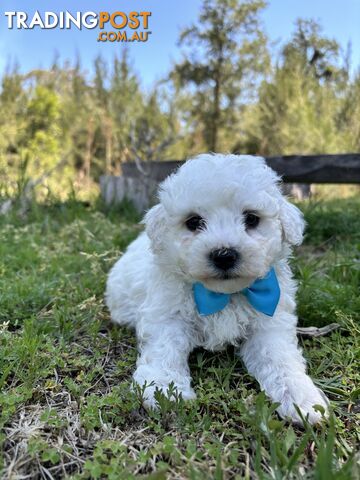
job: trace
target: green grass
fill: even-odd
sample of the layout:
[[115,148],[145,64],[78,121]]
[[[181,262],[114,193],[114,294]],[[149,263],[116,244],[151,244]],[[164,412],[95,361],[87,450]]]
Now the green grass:
[[198,400],[188,405],[180,399],[173,403],[159,393],[160,411],[147,413],[141,407],[141,391],[132,393],[129,389],[136,356],[134,334],[128,330],[112,326],[102,301],[107,271],[140,229],[129,206],[109,212],[75,201],[47,206],[34,206],[26,220],[16,216],[0,217],[0,437],[1,450],[0,469],[4,478],[97,478],[124,479],[140,478],[157,479],[173,478],[206,479],[310,479],[325,480],[358,478],[356,447],[360,441],[359,420],[359,369],[360,201],[349,199],[302,204],[308,224],[308,233],[304,244],[297,252],[293,261],[294,270],[299,281],[298,309],[302,325],[323,325],[336,321],[342,328],[325,337],[301,340],[312,377],[331,399],[333,414],[326,426],[303,429],[291,426],[280,420],[252,377],[248,375],[232,349],[217,354],[198,350],[190,356],[191,369]]

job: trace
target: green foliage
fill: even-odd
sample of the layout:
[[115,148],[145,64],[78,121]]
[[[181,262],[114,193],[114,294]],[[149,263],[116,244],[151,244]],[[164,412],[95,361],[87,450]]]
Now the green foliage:
[[240,113],[241,101],[250,91],[249,87],[255,87],[252,82],[254,75],[260,75],[266,72],[269,60],[266,44],[266,39],[261,30],[259,14],[266,4],[261,0],[252,0],[239,2],[232,0],[205,0],[199,16],[198,23],[184,30],[180,36],[180,44],[187,47],[187,52],[182,62],[176,65],[173,74],[173,78],[180,86],[195,85],[195,91],[191,97],[191,104],[190,117],[199,123],[204,144],[209,151],[216,151],[224,147],[224,137],[228,140],[235,132],[235,125]]
[[157,159],[166,158],[168,148],[174,141],[180,125],[174,120],[169,96],[164,100],[163,89],[157,88],[145,93],[140,86],[140,80],[133,70],[126,49],[120,58],[115,57],[111,65],[98,56],[94,62],[94,77],[88,79],[78,59],[74,67],[67,62],[61,67],[56,61],[50,70],[35,70],[22,75],[16,68],[3,77],[0,93],[0,194],[9,196],[14,194],[19,174],[26,161],[28,181],[35,181],[55,169],[53,177],[41,182],[42,187],[50,184],[51,190],[59,194],[64,191],[69,195],[69,184],[86,185],[91,180],[97,180],[102,173],[119,173],[121,162],[138,157],[142,160],[149,160],[149,151],[155,151]]
[[21,154],[32,160],[28,166],[28,175],[32,177],[36,176],[37,172],[51,168],[54,164],[54,159],[58,158],[60,153],[60,129],[58,124],[60,116],[60,100],[57,94],[49,88],[40,85],[35,88],[34,94],[29,99],[26,111],[24,113],[27,123],[27,127],[23,135],[18,141],[19,148],[21,149]]
[[320,325],[337,321],[342,328],[325,337],[301,340],[311,376],[331,399],[333,414],[325,425],[316,428],[306,425],[304,429],[286,424],[275,413],[276,405],[271,405],[254,380],[246,371],[233,350],[213,353],[198,349],[190,355],[190,367],[198,399],[186,404],[171,385],[167,395],[157,392],[159,410],[146,412],[141,408],[142,390],[132,386],[131,378],[136,359],[135,337],[132,331],[110,325],[108,313],[103,304],[103,294],[107,272],[126,246],[141,231],[128,204],[108,210],[72,200],[65,203],[54,202],[46,206],[34,204],[26,220],[16,215],[0,218],[1,239],[0,246],[0,436],[2,477],[13,475],[36,478],[47,473],[55,478],[91,479],[186,478],[205,480],[210,478],[311,479],[356,479],[358,474],[355,451],[360,439],[358,412],[359,392],[358,346],[359,336],[358,270],[359,200],[352,199],[302,204],[308,226],[306,242],[295,254],[294,269],[300,284],[298,306],[302,324]]
[[[274,65],[270,78],[260,84],[258,102],[247,109],[244,116],[244,135],[234,150],[244,149],[250,153],[259,153],[263,155],[280,155],[318,153],[342,153],[359,150],[358,135],[359,124],[357,107],[359,103],[358,78],[350,79],[349,62],[341,59],[339,43],[322,35],[320,26],[312,20],[303,20],[299,19],[291,40],[284,47],[278,63]],[[356,102],[350,108],[350,98]]]

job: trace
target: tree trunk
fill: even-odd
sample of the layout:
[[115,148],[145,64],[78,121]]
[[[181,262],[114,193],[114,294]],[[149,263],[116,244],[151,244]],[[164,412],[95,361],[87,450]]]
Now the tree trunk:
[[105,143],[106,141],[105,150],[106,148],[105,155],[105,170],[106,174],[111,174],[112,172],[112,129],[111,120],[105,121],[106,131],[104,132],[105,136]]
[[88,128],[86,146],[85,154],[84,159],[84,169],[85,177],[88,181],[90,179],[91,169],[91,164],[92,148],[94,136],[94,122],[92,118],[89,119]]
[[221,98],[222,69],[223,63],[223,46],[221,42],[220,43],[218,49],[216,69],[214,73],[214,79],[215,83],[213,93],[213,107],[211,127],[211,134],[209,143],[209,147],[210,151],[215,152],[217,151],[218,143],[218,135],[221,113],[221,104],[220,106]]
[[218,135],[218,127],[220,116],[220,74],[218,71],[215,79],[214,92],[214,101],[212,117],[211,130],[211,135],[209,141],[209,147],[210,151],[215,152],[217,151]]

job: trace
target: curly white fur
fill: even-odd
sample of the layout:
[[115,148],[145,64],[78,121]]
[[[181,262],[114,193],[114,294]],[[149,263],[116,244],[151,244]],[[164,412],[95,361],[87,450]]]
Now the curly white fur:
[[[165,391],[170,382],[174,382],[184,399],[195,399],[188,364],[188,355],[196,346],[217,351],[229,344],[235,345],[248,370],[258,381],[272,401],[280,403],[278,413],[297,422],[301,421],[294,404],[314,423],[320,420],[321,414],[312,408],[314,404],[320,405],[327,409],[327,399],[306,374],[305,362],[297,343],[295,301],[296,287],[288,263],[292,245],[299,245],[302,240],[304,222],[300,211],[283,197],[279,188],[279,179],[261,157],[205,154],[188,161],[178,171],[163,182],[159,191],[159,204],[152,208],[145,217],[146,232],[133,242],[111,271],[107,283],[106,299],[113,321],[136,328],[139,352],[134,379],[140,385],[154,383],[145,390],[146,405],[155,406],[154,395],[155,386]],[[280,301],[273,317],[269,317],[253,309],[239,291],[265,275],[274,266],[281,289]],[[210,290],[226,293],[234,293],[228,306],[222,311],[205,317],[197,314],[191,286],[196,282],[201,282]],[[209,251],[223,247],[236,249],[241,259],[233,277],[229,279],[220,279],[209,261]],[[206,229],[195,232],[188,231],[184,221],[192,214],[200,215],[206,222]],[[260,219],[259,225],[252,229],[247,229],[243,218],[246,211],[256,212]]]

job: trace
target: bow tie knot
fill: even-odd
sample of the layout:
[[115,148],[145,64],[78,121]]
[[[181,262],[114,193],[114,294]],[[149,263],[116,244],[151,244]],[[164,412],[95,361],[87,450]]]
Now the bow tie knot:
[[193,290],[194,298],[199,314],[203,316],[211,315],[224,309],[228,304],[232,295],[239,293],[243,294],[252,307],[268,316],[273,316],[280,298],[280,289],[277,277],[273,267],[264,278],[258,279],[251,285],[239,292],[232,294],[220,293],[209,290],[199,282],[193,285]]

